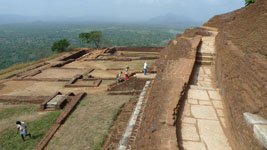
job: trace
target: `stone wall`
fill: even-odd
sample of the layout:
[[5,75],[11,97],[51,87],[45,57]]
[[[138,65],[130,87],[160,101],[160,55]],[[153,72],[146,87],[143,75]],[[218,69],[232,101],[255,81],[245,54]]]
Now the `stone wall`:
[[117,51],[125,51],[140,52],[159,52],[163,49],[165,48],[163,47],[139,47],[133,46],[129,47],[123,46],[118,46],[113,48],[116,48]]
[[181,36],[174,40],[169,43],[168,47],[161,51],[161,56],[157,63],[157,75],[151,88],[151,94],[149,95],[141,125],[140,129],[137,134],[136,142],[132,146],[131,144],[132,149],[139,150],[160,150],[165,148],[170,149],[178,149],[176,134],[175,119],[174,112],[175,108],[179,102],[180,94],[183,90],[184,84],[188,82],[191,73],[194,65],[196,53],[198,47],[201,41],[201,37],[188,38],[188,37]]

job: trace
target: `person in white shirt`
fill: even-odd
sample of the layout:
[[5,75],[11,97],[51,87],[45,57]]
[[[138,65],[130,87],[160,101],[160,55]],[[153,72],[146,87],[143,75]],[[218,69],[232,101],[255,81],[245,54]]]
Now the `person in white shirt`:
[[147,71],[147,62],[145,60],[144,67],[144,75],[146,75]]
[[25,122],[20,121],[16,121],[17,129],[17,135],[19,130],[20,131],[20,135],[21,135],[23,141],[25,141],[24,136],[28,136],[31,137],[31,134],[27,134],[27,126]]

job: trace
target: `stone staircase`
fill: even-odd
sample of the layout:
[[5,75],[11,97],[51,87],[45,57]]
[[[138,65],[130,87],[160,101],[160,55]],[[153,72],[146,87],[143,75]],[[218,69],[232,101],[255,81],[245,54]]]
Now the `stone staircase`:
[[216,53],[212,52],[198,52],[196,58],[196,62],[201,65],[214,65],[215,63],[215,61]]
[[187,94],[181,120],[181,136],[180,138],[183,149],[190,150],[197,150],[195,149],[204,150],[230,150],[232,149],[229,143],[229,140],[224,132],[227,128],[225,121],[224,109],[224,105],[219,93],[219,89],[215,88],[214,77],[214,67],[216,55],[214,43],[216,34],[209,37],[202,37],[202,45],[197,53],[196,60],[196,64],[193,78],[191,79],[190,88]]

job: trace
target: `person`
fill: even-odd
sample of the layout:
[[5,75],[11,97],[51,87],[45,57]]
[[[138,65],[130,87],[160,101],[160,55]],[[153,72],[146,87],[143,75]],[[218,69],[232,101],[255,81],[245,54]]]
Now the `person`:
[[145,60],[144,67],[144,75],[146,75],[147,71],[147,62]]
[[125,80],[128,80],[129,78],[129,67],[126,67],[125,74]]
[[122,72],[120,72],[120,73],[116,75],[116,78],[118,83],[121,82],[121,76]]
[[25,122],[20,121],[16,121],[17,129],[17,135],[19,130],[20,131],[20,135],[21,135],[23,141],[25,141],[24,136],[28,136],[31,137],[31,136],[30,132],[28,135],[27,132],[27,126]]

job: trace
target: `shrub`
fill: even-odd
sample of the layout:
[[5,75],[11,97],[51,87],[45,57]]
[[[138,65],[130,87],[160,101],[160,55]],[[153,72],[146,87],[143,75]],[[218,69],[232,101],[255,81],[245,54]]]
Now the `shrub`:
[[64,39],[57,42],[54,42],[53,45],[51,49],[52,49],[52,51],[62,52],[66,51],[70,44],[69,43],[66,39]]
[[252,3],[255,3],[257,1],[255,0],[245,0],[245,2],[246,6]]

